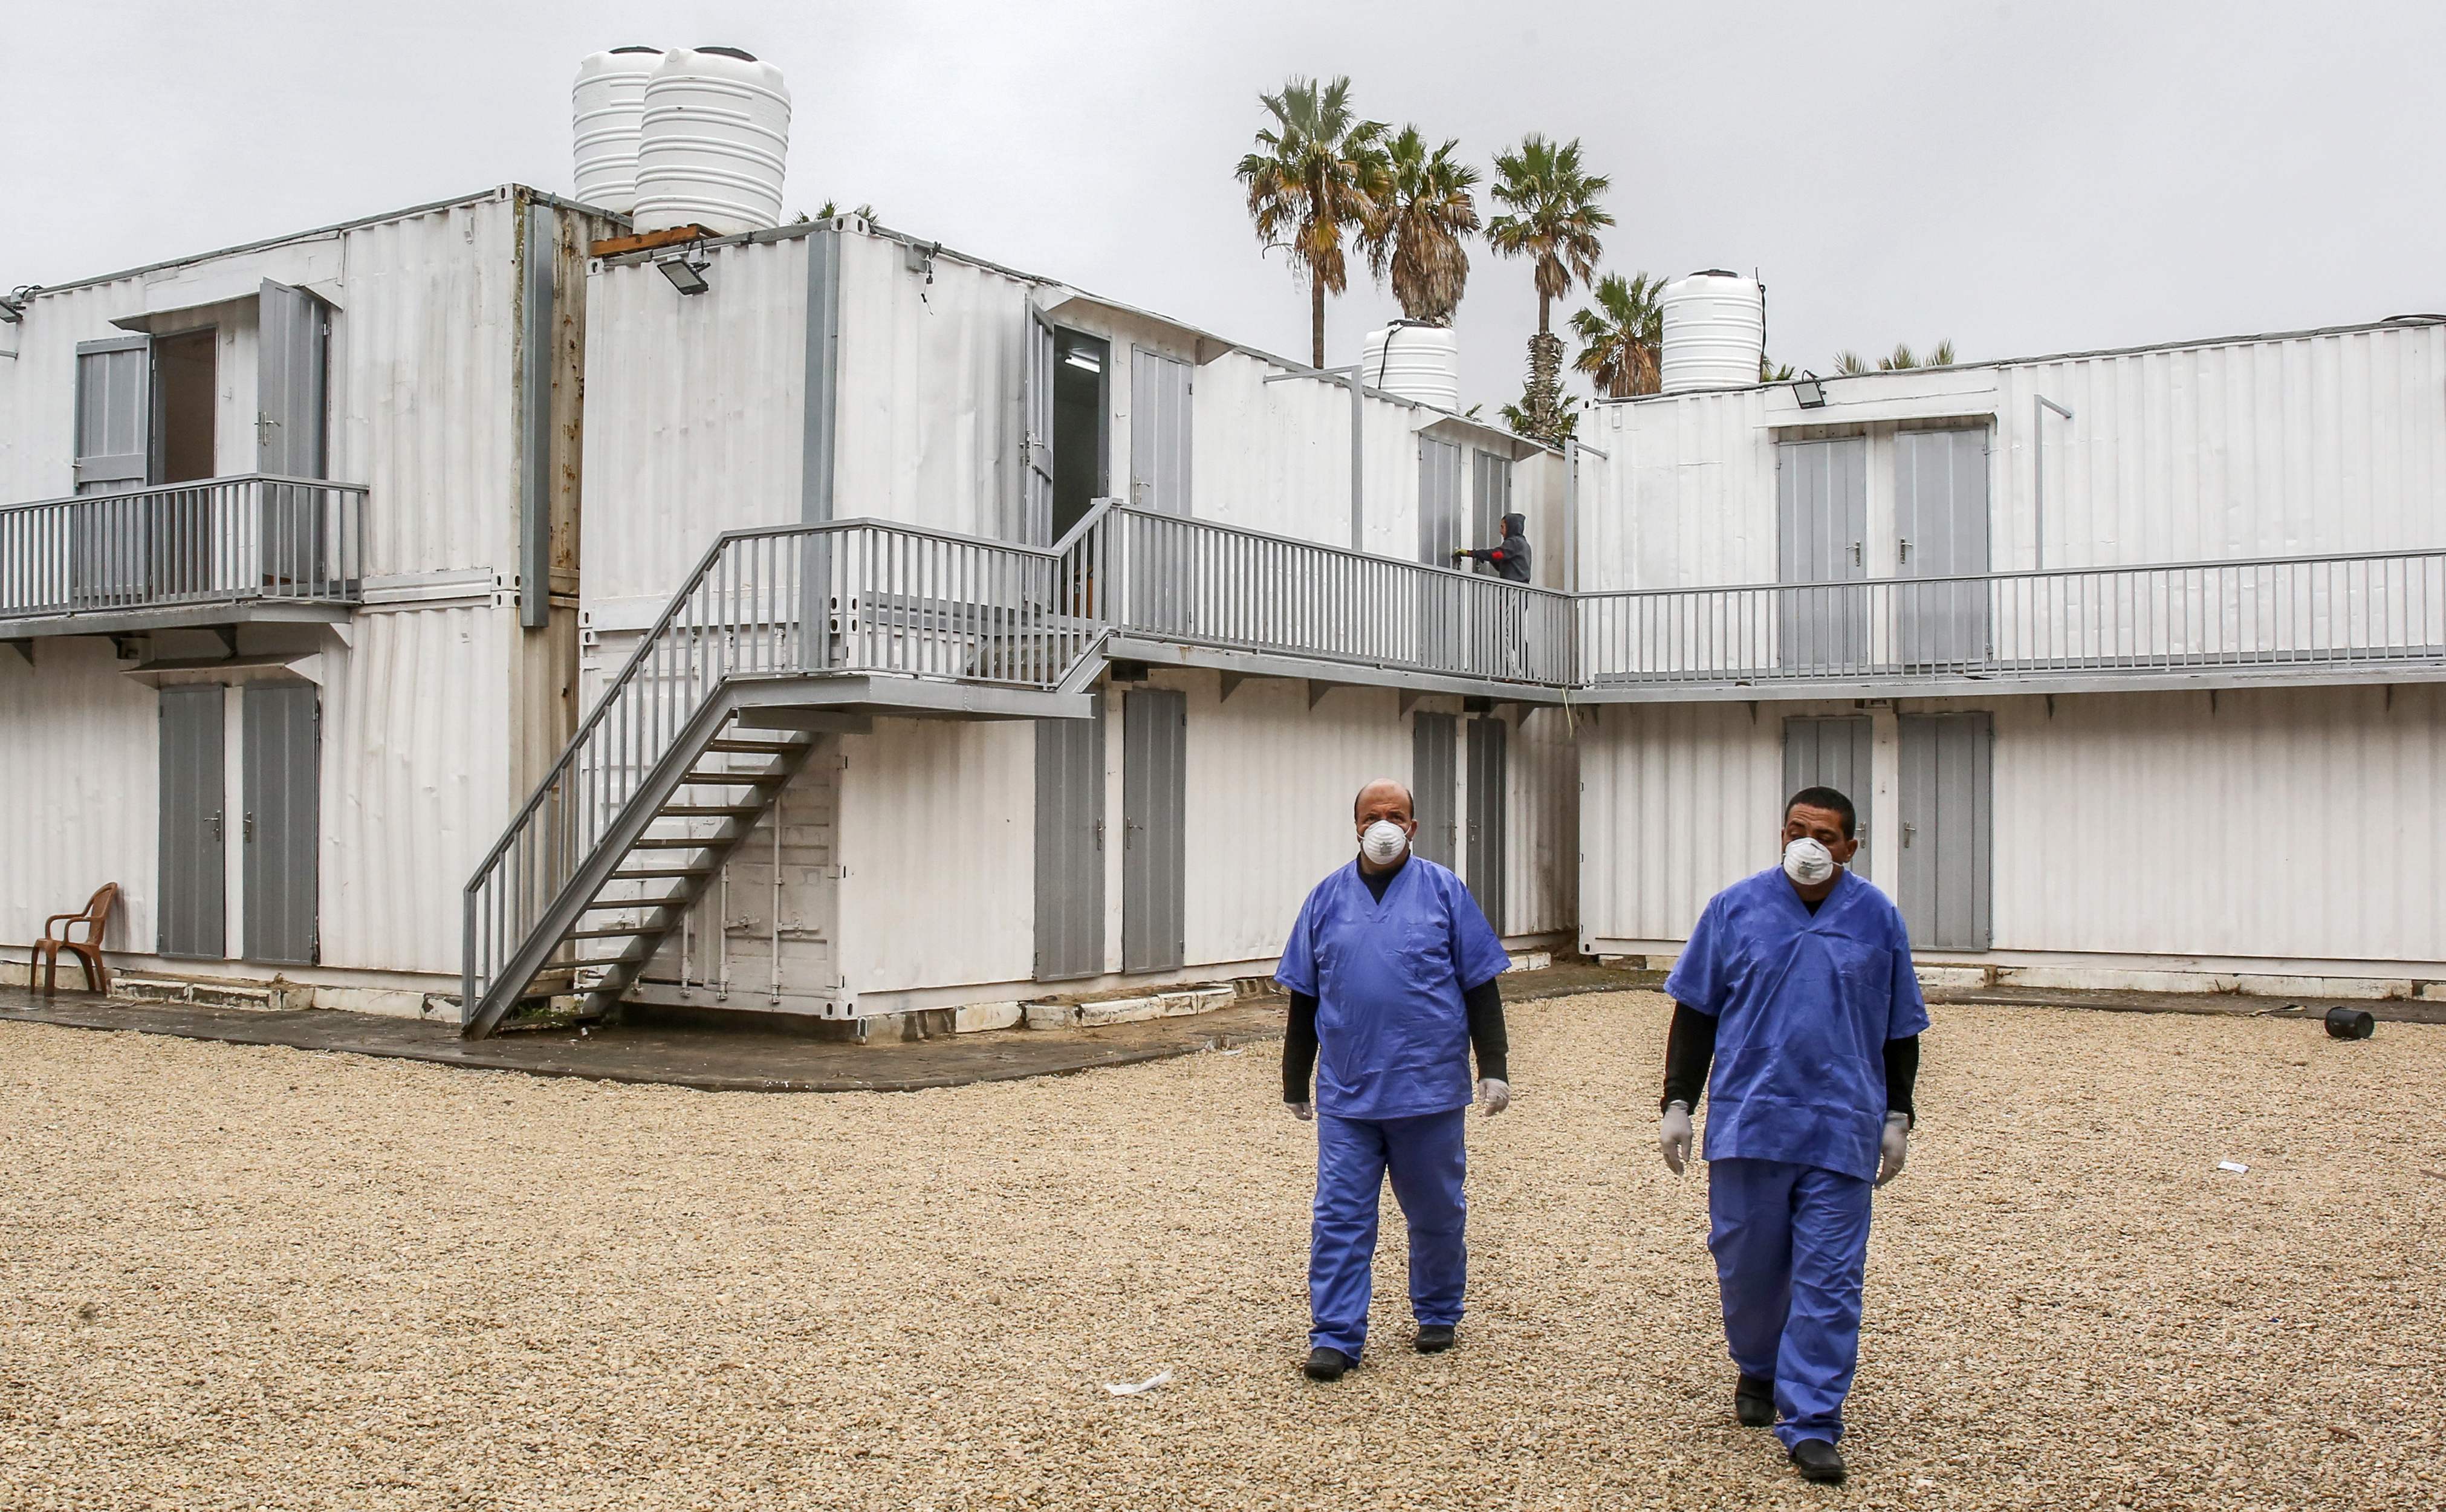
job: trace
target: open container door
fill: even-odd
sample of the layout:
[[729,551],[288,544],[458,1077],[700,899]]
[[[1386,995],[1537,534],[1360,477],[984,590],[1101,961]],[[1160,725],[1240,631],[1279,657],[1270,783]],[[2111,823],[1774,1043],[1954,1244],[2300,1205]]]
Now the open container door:
[[[257,471],[275,477],[320,479],[327,476],[326,431],[329,319],[324,303],[302,291],[266,279],[261,285],[258,365]],[[334,589],[329,563],[330,523],[324,519],[326,490],[294,485],[266,484],[259,505],[257,553],[263,584],[280,594],[302,595],[329,594]]]

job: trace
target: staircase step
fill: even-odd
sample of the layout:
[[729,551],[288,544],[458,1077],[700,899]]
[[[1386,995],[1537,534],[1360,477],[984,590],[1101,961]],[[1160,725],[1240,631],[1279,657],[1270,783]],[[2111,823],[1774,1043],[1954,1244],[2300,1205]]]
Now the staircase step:
[[784,773],[767,770],[759,772],[689,772],[679,780],[682,784],[756,786],[776,784],[783,781]]
[[725,737],[709,741],[704,748],[711,751],[774,755],[792,754],[806,747],[805,741],[785,741],[774,742],[738,739]]
[[667,804],[657,811],[657,819],[671,818],[752,817],[760,816],[764,810],[762,805],[744,804]]
[[709,849],[724,843],[727,837],[675,837],[645,836],[632,842],[631,850],[678,850]]
[[687,894],[681,892],[669,894],[624,898],[600,898],[582,906],[581,914],[657,908],[686,901]]
[[573,931],[565,937],[571,940],[619,938],[636,938],[664,932],[666,925],[657,925]]
[[606,880],[646,880],[677,879],[712,875],[714,868],[709,865],[658,869],[626,869],[614,871]]

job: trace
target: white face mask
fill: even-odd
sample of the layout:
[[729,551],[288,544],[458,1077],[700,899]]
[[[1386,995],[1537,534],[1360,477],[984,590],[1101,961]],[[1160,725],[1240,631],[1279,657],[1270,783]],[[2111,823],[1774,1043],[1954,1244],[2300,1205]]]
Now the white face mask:
[[1793,841],[1785,847],[1782,858],[1782,870],[1794,882],[1805,886],[1818,884],[1833,875],[1835,865],[1827,848],[1816,839],[1802,837]]
[[1408,838],[1402,826],[1385,820],[1380,820],[1368,825],[1361,837],[1362,851],[1370,861],[1380,866],[1389,864],[1402,856],[1408,845]]

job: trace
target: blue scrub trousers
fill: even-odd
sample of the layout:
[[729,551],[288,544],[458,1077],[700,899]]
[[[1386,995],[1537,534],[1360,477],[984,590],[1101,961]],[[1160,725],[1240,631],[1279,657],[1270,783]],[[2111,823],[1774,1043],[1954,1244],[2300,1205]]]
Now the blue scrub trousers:
[[1742,1375],[1774,1380],[1778,1437],[1787,1447],[1806,1438],[1836,1442],[1842,1434],[1841,1408],[1855,1370],[1873,1182],[1815,1166],[1750,1159],[1720,1159],[1709,1162],[1710,1247],[1717,1263],[1729,1353]]
[[1366,1333],[1381,1191],[1387,1173],[1408,1227],[1412,1313],[1421,1325],[1455,1325],[1461,1319],[1465,1278],[1465,1106],[1446,1113],[1375,1122],[1318,1114],[1318,1159],[1309,1274],[1312,1317],[1310,1346],[1335,1349],[1356,1361],[1361,1355]]

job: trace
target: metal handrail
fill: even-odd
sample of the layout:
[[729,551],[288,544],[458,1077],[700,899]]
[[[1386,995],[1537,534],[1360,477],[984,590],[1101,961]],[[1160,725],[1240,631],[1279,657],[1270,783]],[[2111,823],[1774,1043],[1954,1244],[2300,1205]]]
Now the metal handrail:
[[2446,549],[1837,581],[1585,594],[1577,606],[1582,678],[1589,687],[1879,682],[1910,685],[1972,678],[2199,672],[2218,670],[2446,661]]
[[0,617],[54,616],[181,605],[254,601],[355,603],[365,579],[367,485],[260,472],[0,506]]
[[640,804],[660,802],[652,775],[695,753],[682,749],[724,686],[739,678],[875,673],[1049,691],[1062,686],[1101,640],[1094,601],[1108,506],[1100,506],[1049,549],[868,519],[733,531],[717,538],[650,627],[466,884],[463,909],[462,1016],[472,1016],[507,973],[528,979],[548,956],[541,933],[571,907],[574,890],[592,889],[604,845],[639,823]]
[[1568,595],[1577,600],[1754,591],[1782,591],[1796,588],[1908,586],[1950,582],[1985,582],[2023,578],[2051,578],[2085,574],[2164,572],[2389,560],[2446,552],[2443,546],[2389,551],[2205,559],[2171,562],[2104,563],[2082,567],[2060,567],[1874,578],[1864,577],[1815,582],[1781,580],[1635,589],[1584,590]]

